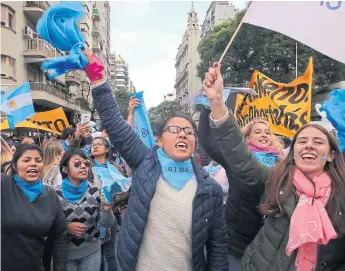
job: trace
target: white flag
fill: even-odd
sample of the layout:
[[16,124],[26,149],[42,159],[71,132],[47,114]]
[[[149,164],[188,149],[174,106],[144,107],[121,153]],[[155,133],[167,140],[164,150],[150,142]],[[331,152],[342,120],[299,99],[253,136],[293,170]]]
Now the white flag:
[[255,25],[279,32],[292,38],[340,62],[345,63],[345,2],[339,1],[333,1],[329,2],[323,1],[290,1],[253,1],[250,6],[244,17],[243,22]]

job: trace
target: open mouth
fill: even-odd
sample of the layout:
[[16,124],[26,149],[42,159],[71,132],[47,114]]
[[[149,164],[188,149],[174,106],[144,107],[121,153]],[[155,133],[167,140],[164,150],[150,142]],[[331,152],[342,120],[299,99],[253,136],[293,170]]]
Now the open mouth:
[[30,176],[34,176],[38,175],[38,170],[35,169],[31,169],[27,171],[27,174]]
[[184,142],[178,142],[175,146],[178,150],[182,150],[183,151],[187,150],[187,144]]
[[258,141],[262,144],[267,144],[268,142],[268,140],[266,139],[262,139]]
[[313,161],[317,159],[317,156],[315,154],[309,153],[303,153],[305,154],[301,155],[301,158],[305,161]]

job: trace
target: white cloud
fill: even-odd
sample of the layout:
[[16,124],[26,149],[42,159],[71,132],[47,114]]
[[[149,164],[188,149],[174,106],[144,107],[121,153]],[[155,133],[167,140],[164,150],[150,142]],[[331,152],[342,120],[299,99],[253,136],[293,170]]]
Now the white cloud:
[[138,41],[138,37],[137,33],[133,32],[123,32],[119,29],[113,29],[112,38],[115,40],[121,40],[123,42],[132,42],[137,43]]

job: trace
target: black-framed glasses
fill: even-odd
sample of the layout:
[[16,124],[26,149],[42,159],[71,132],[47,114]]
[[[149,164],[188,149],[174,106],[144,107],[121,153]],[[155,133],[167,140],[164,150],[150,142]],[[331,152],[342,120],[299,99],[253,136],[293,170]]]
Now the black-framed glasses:
[[196,132],[194,128],[188,127],[171,126],[169,126],[165,128],[163,132],[169,131],[167,132],[174,134],[179,134],[181,131],[182,130],[184,131],[185,135],[196,135]]
[[100,142],[98,143],[92,144],[91,147],[92,148],[100,147],[105,146],[107,145],[105,144]]

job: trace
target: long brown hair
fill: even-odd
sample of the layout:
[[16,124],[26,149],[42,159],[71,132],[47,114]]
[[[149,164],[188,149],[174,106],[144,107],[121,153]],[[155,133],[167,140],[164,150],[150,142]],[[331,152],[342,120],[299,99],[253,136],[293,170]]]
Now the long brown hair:
[[272,170],[266,188],[266,198],[264,203],[260,207],[262,213],[268,215],[273,214],[278,215],[282,215],[286,212],[282,207],[286,197],[281,195],[288,195],[293,186],[292,182],[295,168],[294,155],[294,145],[299,134],[306,128],[311,127],[318,129],[325,135],[327,136],[331,151],[334,152],[334,159],[330,162],[326,162],[324,170],[327,172],[331,179],[332,187],[332,192],[326,208],[334,227],[337,231],[345,234],[344,227],[345,226],[341,220],[341,212],[344,216],[345,200],[345,163],[336,141],[333,136],[330,135],[325,128],[317,124],[309,124],[302,127],[296,134],[292,140],[290,150],[286,158]]

